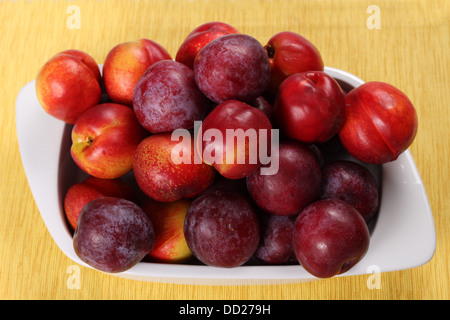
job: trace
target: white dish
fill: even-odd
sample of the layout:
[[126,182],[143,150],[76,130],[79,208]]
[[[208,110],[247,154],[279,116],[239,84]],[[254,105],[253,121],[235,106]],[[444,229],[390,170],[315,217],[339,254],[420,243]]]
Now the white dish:
[[[436,238],[434,222],[425,189],[411,154],[407,149],[396,161],[383,165],[379,172],[382,191],[379,215],[371,235],[371,242],[368,252],[358,264],[341,276],[368,274],[375,272],[388,272],[417,267],[426,263],[433,257],[436,246]],[[80,265],[90,267],[78,258],[73,248],[72,233],[66,223],[62,204],[65,191],[83,175],[73,162],[69,154],[71,126],[48,115],[39,104],[35,91],[35,80],[24,86],[18,95],[16,103],[16,123],[19,146],[24,167],[30,188],[45,224],[52,237],[64,254]],[[258,265],[246,265],[234,268],[221,268],[202,265],[160,264],[156,263],[141,262],[126,272],[113,274],[115,276],[140,280],[171,283],[225,285],[290,283],[317,280],[299,265],[274,266]],[[344,88],[356,87],[364,83],[361,79],[342,70],[326,67],[325,71],[340,82]]]

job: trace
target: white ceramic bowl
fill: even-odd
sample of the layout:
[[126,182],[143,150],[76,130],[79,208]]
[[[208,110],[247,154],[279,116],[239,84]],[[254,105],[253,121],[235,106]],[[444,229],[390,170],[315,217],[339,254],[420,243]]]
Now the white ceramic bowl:
[[[376,272],[386,272],[418,267],[428,262],[434,254],[436,243],[435,226],[425,190],[410,151],[406,150],[396,161],[373,168],[382,189],[379,213],[371,234],[371,242],[368,252],[360,262],[342,276],[369,274]],[[64,254],[80,265],[90,267],[78,258],[73,248],[72,233],[66,223],[63,208],[63,198],[68,187],[83,176],[70,157],[70,133],[72,127],[46,114],[37,101],[34,79],[21,89],[16,102],[16,123],[19,146],[24,167],[30,188],[42,217],[52,237]],[[132,268],[122,273],[112,274],[119,277],[158,282],[192,284],[208,284],[219,285],[293,283],[313,280],[317,279],[304,270],[300,265],[271,266],[254,264],[233,268],[222,268],[200,265],[165,264],[141,262]],[[361,79],[342,70],[326,67],[325,71],[340,82],[344,89],[348,90],[364,83]]]

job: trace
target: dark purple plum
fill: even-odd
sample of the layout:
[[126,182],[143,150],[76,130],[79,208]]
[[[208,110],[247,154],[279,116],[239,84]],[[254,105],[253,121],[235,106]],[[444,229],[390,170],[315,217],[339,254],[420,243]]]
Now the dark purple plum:
[[370,240],[370,236],[368,228],[363,218],[355,208],[342,200],[334,199],[327,199],[314,202],[307,207],[300,213],[295,222],[293,234],[293,246],[295,254],[300,264],[310,273],[314,276],[320,278],[328,278],[348,271],[363,258],[369,248]]
[[201,195],[193,201],[188,211],[185,219],[184,230],[186,241],[193,254],[198,260],[207,265],[227,268],[240,266],[247,262],[253,255],[257,248],[260,238],[260,230],[258,218],[254,208],[250,202],[243,196],[238,193],[225,188],[217,188]]
[[379,196],[378,187],[375,179],[368,169],[362,165],[353,161],[343,160],[339,160],[325,165],[322,170],[322,176],[321,199],[333,198],[345,201],[357,209],[368,224],[374,218],[378,210],[379,204]]
[[247,176],[247,187],[250,194],[255,202],[262,210],[272,214],[283,215],[293,215],[297,214],[305,207],[318,198],[320,192],[321,180],[321,170],[317,158],[307,145],[296,141],[287,140],[279,142],[279,155],[272,154],[272,161],[278,161],[279,168],[277,173],[270,175],[261,175],[261,168]]
[[260,211],[259,216],[261,232],[261,238],[259,246],[254,256],[260,261],[266,264],[285,264],[291,262],[294,255],[292,240],[293,229],[296,216],[283,216],[270,214]]
[[133,98],[133,107],[137,117],[142,126],[152,133],[156,133],[169,132],[179,128],[190,129],[194,127],[194,121],[203,119],[210,107],[210,103],[206,97],[198,88],[195,82],[193,70],[181,63],[170,60],[164,60],[156,63],[147,69],[136,85]]
[[248,35],[242,34],[228,34],[220,37],[210,42],[202,48],[195,58],[193,71],[196,83],[200,89],[208,98],[217,103],[221,103],[227,100],[239,100],[248,102],[263,94],[269,84],[270,78],[270,62],[264,47],[254,38]]
[[130,201],[118,198],[108,197],[93,200],[84,206],[80,213],[73,239],[74,250],[81,260],[93,267],[104,272],[114,273],[126,271],[143,259],[152,248],[154,239],[154,231],[152,222],[146,213],[137,205]]

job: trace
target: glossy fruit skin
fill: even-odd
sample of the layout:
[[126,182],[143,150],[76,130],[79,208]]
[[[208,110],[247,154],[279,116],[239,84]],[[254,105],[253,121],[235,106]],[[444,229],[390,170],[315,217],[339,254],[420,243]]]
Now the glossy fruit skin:
[[316,71],[308,71],[310,72],[298,73],[288,77],[280,85],[274,105],[274,117],[277,124],[283,134],[290,138],[307,143],[322,143],[328,140],[339,132],[345,120],[345,97],[342,90],[337,82],[331,77],[324,72]]
[[298,73],[309,71],[324,71],[324,64],[320,53],[316,47],[308,40],[299,34],[288,31],[284,31],[276,34],[271,37],[265,46],[271,66],[271,74],[268,92],[275,96],[279,86],[288,76]]
[[188,245],[196,258],[200,261],[207,265],[228,268],[240,266],[246,263],[253,255],[258,246],[260,236],[260,232],[258,218],[252,204],[243,196],[231,190],[217,188],[213,191],[205,193],[194,200],[187,214],[184,227],[184,232]]
[[339,160],[325,165],[322,170],[322,178],[321,199],[325,199],[330,198],[343,200],[353,206],[363,217],[367,224],[374,218],[378,210],[380,197],[376,180],[368,169],[361,164],[353,161],[343,160]]
[[328,278],[346,272],[362,259],[368,250],[370,242],[370,236],[368,228],[362,216],[357,210],[347,203],[341,200],[335,199],[326,199],[317,201],[308,206],[300,213],[295,222],[293,236],[293,245],[295,254],[300,264],[310,273],[314,276],[320,278]]
[[235,34],[240,32],[237,29],[230,25],[229,24],[217,21],[213,21],[200,25],[190,32],[178,49],[175,59],[177,61],[184,64],[193,70],[195,58],[200,50],[207,44],[213,40],[221,36],[228,34]]
[[195,80],[199,88],[208,98],[217,103],[221,103],[227,100],[235,99],[248,102],[263,94],[266,89],[270,79],[270,64],[266,53],[262,45],[254,38],[248,35],[242,34],[229,34],[220,37],[212,41],[200,50],[194,62],[194,68]]
[[291,262],[293,257],[295,258],[292,243],[292,235],[296,216],[285,216],[269,214],[264,212],[258,212],[259,222],[260,220],[261,236],[260,243],[255,253],[255,257],[264,264],[270,264],[274,265],[281,264],[285,264]]
[[[199,134],[196,142],[198,151],[205,163],[213,166],[220,174],[229,179],[238,179],[243,178],[261,166],[259,151],[261,146],[260,141],[261,130],[265,130],[266,136],[266,146],[270,148],[272,139],[271,134],[272,126],[269,119],[262,111],[243,102],[236,100],[228,100],[215,107],[206,117],[202,123],[201,127],[202,135]],[[232,145],[226,143],[228,134],[226,130],[231,130],[237,134],[238,130],[242,130],[244,134],[247,130],[256,131],[256,149],[253,144],[252,140],[248,139],[234,142]],[[205,136],[210,129],[217,130],[221,133],[223,140],[206,139]],[[223,158],[211,163],[204,154],[211,153],[207,150],[214,150],[215,155],[223,154]],[[227,161],[227,157],[232,157],[232,162]],[[239,159],[245,160],[240,162]],[[254,152],[258,153],[255,156]]]
[[[207,164],[195,162],[194,138],[192,134],[189,141],[172,141],[172,133],[161,133],[147,137],[138,145],[134,156],[133,169],[136,181],[142,191],[147,195],[156,201],[165,202],[175,201],[179,199],[197,196],[207,189],[214,182],[215,169]],[[190,162],[176,164],[172,159],[172,149],[179,146],[183,154],[190,154]]]
[[143,127],[153,134],[166,132],[170,132],[176,129],[191,129],[194,125],[194,121],[203,119],[208,110],[209,104],[208,100],[198,88],[194,80],[194,75],[192,70],[183,64],[175,61],[164,60],[156,63],[147,69],[136,85],[134,92],[133,105],[137,118]]
[[152,222],[145,212],[135,203],[119,198],[107,197],[93,200],[84,207],[80,214],[77,227],[75,231],[73,239],[74,249],[79,258],[89,265],[99,270],[110,273],[114,273],[126,271],[142,260],[152,247],[154,238],[154,234]]
[[345,149],[357,159],[367,163],[376,164],[381,164],[393,161],[410,146],[416,135],[418,127],[418,120],[416,110],[407,96],[398,89],[387,83],[374,81],[365,83],[349,92],[346,96],[346,120],[338,135]]
[[123,105],[112,103],[104,103],[92,107],[80,116],[72,129],[72,144],[70,152],[75,163],[86,173],[93,176],[104,179],[115,179],[123,176],[132,170],[134,153],[137,145],[149,134],[138,122],[132,109]]
[[271,159],[274,161],[279,161],[279,169],[277,173],[273,175],[262,175],[259,169],[247,176],[247,186],[249,193],[258,207],[267,212],[272,214],[289,216],[298,214],[302,209],[318,198],[320,192],[321,180],[321,170],[316,156],[307,146],[299,142],[290,140],[280,141],[279,150],[279,157]]
[[183,231],[184,223],[187,212],[192,202],[192,199],[181,199],[171,202],[158,202],[148,197],[142,206],[143,210],[147,213],[151,220],[154,228],[155,237],[152,249],[147,256],[152,262],[169,263],[186,263],[192,257],[192,253],[187,245]]
[[89,176],[82,181],[71,186],[66,193],[64,199],[64,211],[68,222],[74,231],[75,230],[80,212],[84,206],[92,200],[104,197],[114,197],[126,199],[138,203],[138,196],[136,191],[133,186],[121,178],[113,179],[102,179],[91,176]]
[[36,94],[42,108],[50,115],[69,124],[74,124],[80,115],[89,108],[100,103],[101,99],[101,77],[99,68],[93,57],[83,51],[75,50],[65,50],[57,54],[50,59],[43,65],[38,74],[36,80]]
[[120,43],[110,50],[105,60],[103,68],[103,77],[106,91],[113,102],[126,105],[131,107],[133,102],[133,95],[134,89],[138,81],[148,67],[161,60],[171,60],[171,57],[167,50],[159,44],[151,40],[143,38],[138,40]]

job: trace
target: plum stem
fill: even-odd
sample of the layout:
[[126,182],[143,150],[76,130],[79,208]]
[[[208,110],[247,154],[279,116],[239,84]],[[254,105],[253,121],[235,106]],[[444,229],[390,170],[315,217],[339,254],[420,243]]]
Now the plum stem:
[[275,53],[275,49],[270,45],[266,45],[265,49],[266,49],[268,57],[269,57],[269,59],[273,58]]

